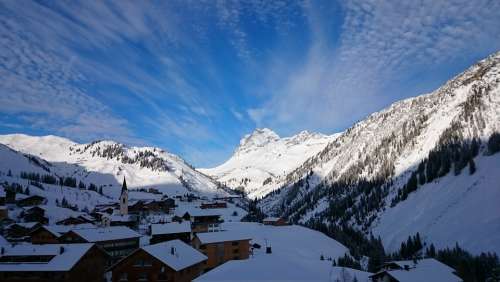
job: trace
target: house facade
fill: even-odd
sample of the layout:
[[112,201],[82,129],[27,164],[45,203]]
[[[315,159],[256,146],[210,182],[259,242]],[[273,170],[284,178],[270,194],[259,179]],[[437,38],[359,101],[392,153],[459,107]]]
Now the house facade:
[[175,240],[146,246],[135,251],[109,268],[112,273],[112,282],[127,281],[131,282],[138,281],[149,281],[154,282],[158,281],[181,282],[188,282],[199,276],[203,268],[202,262],[206,260],[205,256],[180,240]]
[[73,244],[71,245],[59,244],[57,245],[23,245],[2,247],[0,258],[0,281],[7,282],[35,281],[40,282],[64,281],[71,282],[99,282],[103,281],[107,257],[106,253],[93,244]]
[[207,271],[212,269],[230,260],[235,260],[248,259],[250,252],[250,237],[228,231],[223,231],[221,232],[197,233],[192,240],[192,245],[198,250],[208,257],[207,261],[204,264],[204,270]]
[[139,248],[139,239],[141,235],[126,227],[122,226],[116,226],[114,227],[98,228],[80,229],[76,229],[69,231],[60,237],[59,241],[62,243],[94,243],[105,250],[111,257],[111,262],[115,262],[121,258],[126,256],[135,250]]

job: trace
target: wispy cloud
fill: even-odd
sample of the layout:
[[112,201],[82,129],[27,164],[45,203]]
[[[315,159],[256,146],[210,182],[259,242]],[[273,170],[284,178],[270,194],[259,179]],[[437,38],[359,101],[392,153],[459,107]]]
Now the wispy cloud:
[[484,56],[500,47],[500,14],[496,11],[500,10],[499,1],[344,1],[341,6],[343,17],[338,46],[334,47],[328,41],[332,35],[323,29],[331,23],[331,18],[321,18],[321,9],[316,6],[317,2],[305,3],[304,8],[310,21],[310,28],[313,36],[304,62],[293,71],[289,71],[290,65],[276,60],[269,68],[277,67],[280,71],[275,71],[264,88],[274,89],[271,97],[260,106],[249,110],[250,116],[259,124],[293,132],[305,128],[327,131],[344,127],[367,114],[380,108],[390,102],[405,96],[405,92],[398,95],[388,95],[384,91],[390,85],[400,80],[408,79],[409,75],[425,68],[431,68],[465,56],[474,60],[479,56]]

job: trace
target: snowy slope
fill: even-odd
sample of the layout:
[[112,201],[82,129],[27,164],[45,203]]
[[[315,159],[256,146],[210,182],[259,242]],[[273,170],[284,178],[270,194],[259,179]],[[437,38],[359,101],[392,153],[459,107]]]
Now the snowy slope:
[[476,159],[477,170],[474,176],[465,171],[457,177],[451,174],[436,181],[422,186],[414,193],[410,194],[407,200],[392,208],[387,210],[380,216],[380,220],[374,224],[373,233],[381,236],[386,248],[393,251],[399,248],[401,242],[407,239],[408,234],[424,233],[424,240],[432,242],[439,248],[452,245],[456,242],[477,254],[488,249],[500,253],[500,203],[500,154],[490,156],[482,156]]
[[[168,195],[183,194],[190,192],[206,195],[227,194],[224,190],[218,188],[218,184],[208,177],[198,172],[180,158],[163,150],[151,147],[128,147],[122,144],[111,141],[99,141],[86,144],[78,144],[67,139],[54,136],[37,137],[20,134],[0,135],[0,143],[20,152],[33,155],[50,162],[53,172],[61,176],[70,176],[87,183],[93,183],[99,186],[107,186],[106,193],[117,194],[125,176],[129,188],[155,188]],[[18,171],[24,171],[18,168],[16,163],[8,162],[2,162],[5,170],[9,168]]]
[[[497,235],[500,227],[498,204],[499,198],[498,190],[491,190],[494,183],[500,183],[499,163],[495,159],[499,156],[483,157],[486,143],[491,134],[500,130],[500,52],[481,61],[431,93],[397,102],[382,111],[373,114],[344,132],[317,154],[308,159],[285,177],[286,186],[278,193],[269,194],[259,205],[268,213],[287,216],[291,219],[305,223],[314,220],[335,223],[346,223],[366,231],[375,230],[392,248],[417,231],[441,245],[452,245],[457,241],[473,251],[482,250],[500,251],[500,242]],[[470,145],[473,139],[482,143],[476,162],[478,168],[477,175],[469,176],[465,170],[457,177],[451,172],[437,184],[422,185],[405,200],[391,208],[391,202],[422,161],[428,158],[430,152],[456,143]],[[456,223],[463,218],[471,225]],[[450,191],[451,187],[455,187],[454,194]],[[471,189],[472,183],[478,183]],[[449,204],[453,208],[445,209]],[[344,207],[340,212],[337,207]],[[482,218],[486,214],[493,215]]]
[[314,155],[324,148],[330,141],[334,140],[337,135],[328,136],[316,133],[311,133],[304,131],[292,137],[281,138],[274,132],[269,129],[265,128],[256,130],[251,134],[246,135],[240,142],[240,144],[231,158],[221,165],[217,167],[208,169],[198,169],[202,172],[215,178],[229,187],[235,189],[239,187],[243,188],[250,198],[254,198],[261,197],[282,185],[286,175],[301,164],[308,158]]

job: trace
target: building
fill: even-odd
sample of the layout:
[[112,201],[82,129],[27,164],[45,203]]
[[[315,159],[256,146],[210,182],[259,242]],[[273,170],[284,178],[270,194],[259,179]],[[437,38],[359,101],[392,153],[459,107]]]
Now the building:
[[120,215],[125,216],[123,215],[128,215],[128,191],[125,178],[124,179],[123,181],[121,193],[119,199],[120,205]]
[[370,276],[371,280],[374,282],[408,282],[415,281],[438,282],[460,282],[463,280],[455,275],[455,270],[452,268],[432,258],[427,258],[429,259],[402,261],[394,261],[386,263],[374,274]]
[[182,219],[191,221],[191,228],[192,232],[205,232],[218,231],[220,223],[222,223],[221,216],[219,213],[217,213],[205,210],[197,209],[192,209],[194,210],[187,211],[183,214]]
[[150,243],[153,244],[178,239],[190,245],[191,239],[191,225],[189,221],[184,221],[182,222],[176,222],[161,224],[152,224],[150,227],[150,232],[151,236]]
[[170,213],[174,210],[175,206],[175,199],[166,198],[168,199],[156,200],[138,200],[133,204],[129,206],[129,212],[141,216],[145,216],[153,214],[161,214]]
[[17,200],[17,203],[16,203],[19,207],[34,206],[38,205],[42,205],[46,200],[44,197],[36,195],[32,195],[34,196],[30,196]]
[[216,201],[214,202],[202,203],[200,206],[201,209],[214,209],[223,208],[227,208],[227,203],[222,201]]
[[250,251],[250,237],[237,232],[229,231],[224,231],[220,232],[197,233],[192,240],[192,245],[209,258],[204,265],[206,271],[210,270],[230,260],[235,260],[248,259]]
[[21,217],[25,222],[38,222],[42,224],[48,224],[49,220],[45,215],[45,209],[42,208],[38,206],[34,206],[23,211]]
[[49,225],[41,226],[31,232],[30,235],[32,244],[56,244],[60,243],[60,239],[62,235],[68,232],[73,229],[96,228],[94,225],[86,223],[88,224],[81,224],[72,226],[70,225]]
[[179,240],[173,240],[143,247],[135,251],[109,268],[112,273],[112,282],[126,281],[130,282],[139,281],[148,281],[153,282],[160,281],[183,282],[188,282],[199,276],[203,268],[202,264],[207,258],[207,257],[183,242]]
[[8,218],[8,209],[6,205],[7,203],[6,198],[6,194],[3,188],[1,186],[0,189],[0,220],[2,220]]
[[114,227],[97,228],[75,229],[69,231],[63,235],[59,239],[61,243],[94,243],[105,250],[110,255],[113,262],[129,254],[136,249],[139,248],[139,239],[141,235],[126,227],[122,226],[112,226]]
[[76,217],[72,216],[66,218],[58,221],[57,220],[56,225],[74,225],[87,224],[91,224],[95,222],[90,216],[85,215],[81,215]]
[[22,241],[29,241],[31,232],[41,226],[42,225],[38,222],[26,222],[22,223],[14,223],[7,226],[4,233],[5,237],[9,239],[11,241],[17,242]]
[[99,282],[103,281],[107,254],[94,244],[65,244],[43,245],[29,245],[2,246],[0,254],[0,281],[5,282],[11,282],[32,281],[45,282],[60,281],[77,282],[92,281]]
[[134,215],[129,214],[125,215],[115,214],[108,217],[109,221],[109,225],[107,226],[125,226],[131,228],[136,228],[138,224],[138,218]]
[[285,219],[278,217],[268,217],[263,220],[263,224],[266,225],[281,226],[288,225],[287,221]]

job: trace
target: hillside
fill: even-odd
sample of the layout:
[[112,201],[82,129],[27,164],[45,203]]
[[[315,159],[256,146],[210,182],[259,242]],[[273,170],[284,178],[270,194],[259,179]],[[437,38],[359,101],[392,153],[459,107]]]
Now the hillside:
[[[53,136],[36,137],[20,134],[0,135],[0,143],[4,145],[2,159],[7,161],[3,161],[0,169],[5,175],[9,169],[14,177],[19,177],[21,172],[32,172],[42,174],[49,174],[57,177],[67,177],[74,178],[77,183],[82,182],[87,186],[91,184],[104,188],[104,194],[115,198],[119,192],[124,176],[130,189],[153,188],[161,192],[172,196],[177,194],[194,193],[204,195],[223,195],[228,194],[215,181],[194,169],[182,159],[175,155],[158,148],[150,147],[131,147],[112,141],[98,141],[86,144],[79,144],[64,138]],[[36,165],[27,158],[40,160],[41,165]]]
[[440,246],[458,243],[468,249],[500,252],[500,240],[495,234],[500,233],[500,211],[498,205],[500,176],[498,154],[489,151],[487,144],[495,142],[494,133],[500,131],[500,53],[496,53],[473,66],[431,93],[397,102],[382,111],[373,114],[342,133],[318,153],[306,160],[303,164],[285,176],[286,187],[268,194],[258,205],[267,213],[289,217],[293,221],[315,226],[323,223],[354,226],[361,230],[381,235],[386,245],[393,250],[410,235],[420,232],[429,242],[435,242]]
[[198,169],[202,172],[213,177],[228,186],[234,189],[243,189],[250,198],[258,198],[283,185],[286,175],[295,169],[307,159],[322,150],[328,143],[335,139],[336,135],[330,136],[304,131],[291,137],[281,138],[274,132],[269,129],[265,128],[263,129],[257,129],[252,133],[245,136],[241,139],[239,147],[235,151],[231,158],[221,165],[217,167],[208,169]]

